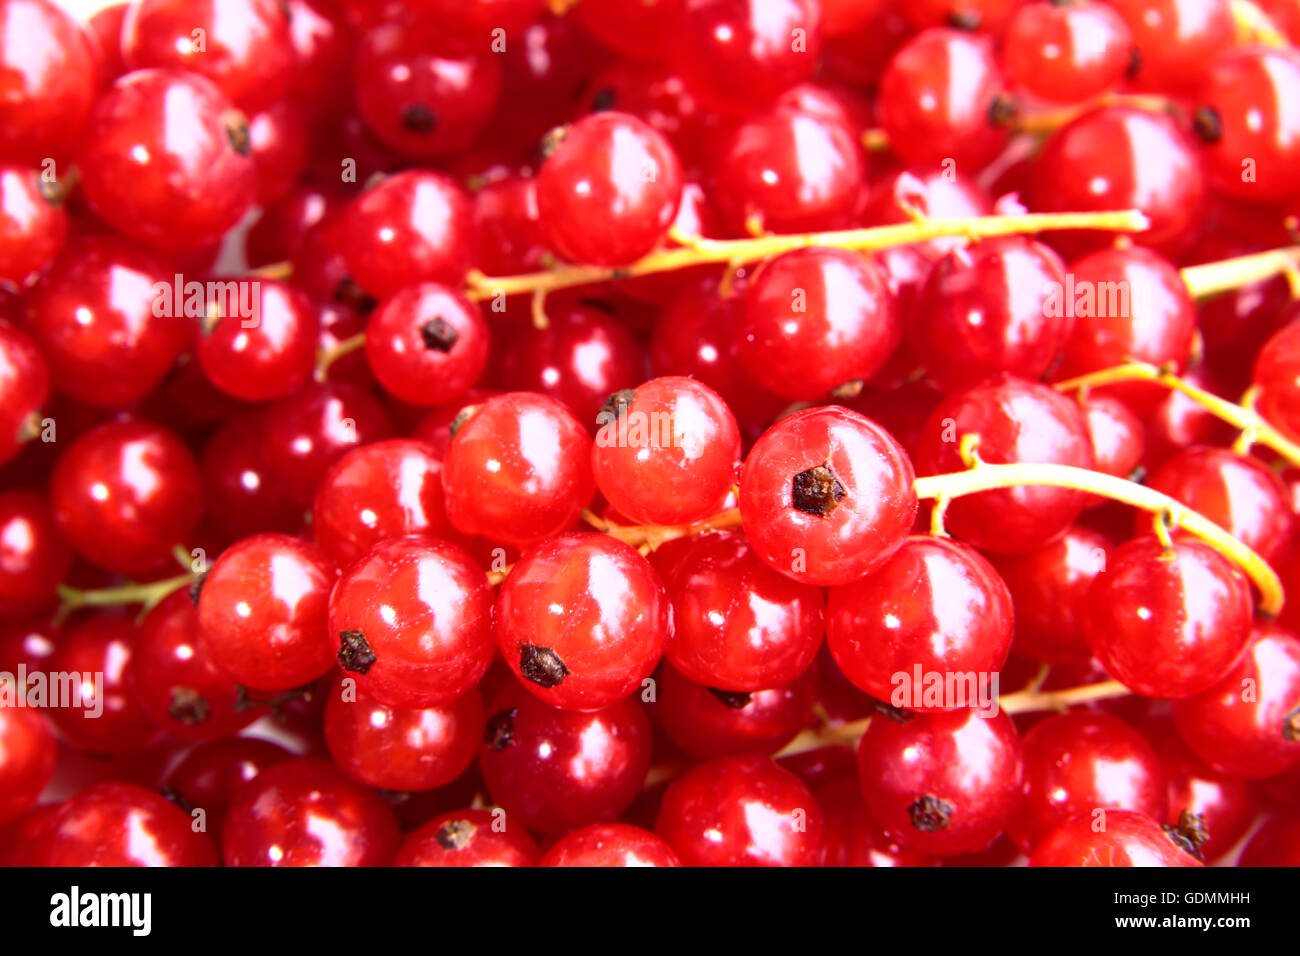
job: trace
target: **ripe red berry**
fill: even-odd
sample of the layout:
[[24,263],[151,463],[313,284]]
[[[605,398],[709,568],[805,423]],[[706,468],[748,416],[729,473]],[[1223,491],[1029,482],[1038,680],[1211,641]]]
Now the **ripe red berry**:
[[31,278],[48,265],[63,246],[68,227],[68,217],[63,207],[59,184],[45,180],[45,173],[24,165],[0,163],[0,279],[19,287],[26,285]]
[[521,824],[511,825],[504,813],[478,809],[449,811],[430,820],[408,836],[397,852],[395,865],[404,867],[435,866],[461,867],[494,866],[532,866],[536,864],[539,854],[536,844]]
[[477,306],[453,289],[435,282],[408,286],[384,302],[371,316],[366,328],[366,356],[371,371],[384,388],[399,399],[418,405],[436,405],[460,399],[478,380],[488,360],[488,327]]
[[591,824],[569,833],[550,848],[537,865],[552,867],[639,867],[682,866],[681,862],[670,846],[658,836],[641,828],[621,823]]
[[[289,284],[272,280],[243,280],[238,284],[251,286],[247,293],[241,292],[241,309],[207,316],[198,339],[197,356],[207,378],[226,394],[248,402],[265,402],[290,394],[308,379],[315,365],[319,326],[316,313],[308,296]],[[242,305],[246,300],[251,307],[250,314],[243,314]]]
[[38,608],[54,597],[57,586],[63,582],[70,563],[71,553],[55,523],[49,504],[38,495],[23,491],[0,491],[0,614],[15,615]]
[[17,819],[34,805],[54,773],[58,756],[58,744],[40,709],[26,706],[24,702],[0,705],[0,826]]
[[1120,13],[1130,29],[1137,52],[1135,82],[1140,89],[1186,92],[1198,85],[1206,64],[1223,50],[1233,45],[1236,29],[1229,0],[1107,0],[1107,4]]
[[25,443],[41,433],[41,409],[50,397],[50,374],[42,351],[27,330],[0,318],[0,463],[13,458]]
[[167,775],[165,794],[180,806],[203,811],[211,833],[219,839],[228,807],[238,789],[268,767],[290,758],[291,754],[281,746],[256,737],[230,737],[202,744],[189,751]]
[[1019,7],[1009,20],[1003,39],[1003,61],[1010,79],[1019,87],[1043,99],[1067,103],[1082,102],[1104,92],[1119,82],[1131,66],[1133,55],[1132,35],[1125,21],[1110,7],[1102,3],[1084,1],[1066,4],[1026,4]]
[[1238,865],[1245,867],[1294,867],[1300,864],[1300,818],[1279,816],[1266,823],[1252,838],[1242,853]]

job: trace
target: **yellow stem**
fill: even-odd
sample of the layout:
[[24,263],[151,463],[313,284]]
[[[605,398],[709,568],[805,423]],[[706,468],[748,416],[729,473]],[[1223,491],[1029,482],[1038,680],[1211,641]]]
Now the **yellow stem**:
[[1288,246],[1262,252],[1184,268],[1179,271],[1193,299],[1202,299],[1237,289],[1254,282],[1267,280],[1294,271],[1300,262],[1300,246]]
[[288,280],[292,278],[293,270],[292,264],[287,261],[281,261],[248,270],[248,276],[252,277],[279,280]]
[[86,607],[108,607],[138,604],[142,606],[141,618],[177,590],[189,586],[199,577],[198,573],[191,572],[174,577],[144,584],[132,583],[117,587],[89,590],[81,590],[62,585],[56,590],[61,603],[56,614],[56,620],[61,621],[76,610]]
[[1288,46],[1288,39],[1274,24],[1270,17],[1250,0],[1230,0],[1230,7],[1235,22],[1237,43],[1242,45],[1254,43],[1278,47]]
[[1064,392],[1089,389],[1119,383],[1139,381],[1152,382],[1182,393],[1223,421],[1240,430],[1246,442],[1267,446],[1292,465],[1300,467],[1300,446],[1286,437],[1251,407],[1235,404],[1182,379],[1178,376],[1148,363],[1131,362],[1123,365],[1101,370],[1056,383],[1055,387]]
[[954,498],[986,491],[1025,485],[1043,485],[1074,489],[1100,495],[1154,513],[1166,512],[1173,525],[1200,538],[1240,566],[1255,584],[1260,594],[1259,611],[1269,617],[1276,616],[1284,603],[1284,591],[1276,574],[1264,559],[1213,522],[1174,499],[1155,490],[1127,480],[1072,466],[1044,463],[991,464],[981,462],[962,472],[917,478],[914,488],[919,499]]
[[597,529],[634,547],[648,546],[651,551],[674,539],[706,532],[740,527],[741,523],[739,509],[733,508],[721,512],[706,520],[687,525],[669,526],[646,525],[640,526],[623,526],[614,524],[596,515],[588,509],[583,512],[582,518]]
[[314,377],[317,382],[323,383],[327,381],[330,367],[341,358],[353,352],[365,348],[366,334],[362,332],[337,342],[329,348],[320,350],[318,354]]

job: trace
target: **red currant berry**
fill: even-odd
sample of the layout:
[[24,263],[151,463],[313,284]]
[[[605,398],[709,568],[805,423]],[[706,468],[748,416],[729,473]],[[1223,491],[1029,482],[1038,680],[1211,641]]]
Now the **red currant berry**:
[[50,374],[41,350],[28,332],[7,320],[0,319],[0,464],[13,458],[25,443],[38,435],[42,427],[41,410],[49,398]]
[[1276,333],[1265,343],[1256,356],[1253,372],[1253,384],[1259,390],[1256,405],[1261,414],[1293,440],[1300,439],[1300,322],[1291,322]]
[[1110,6],[1090,0],[1066,3],[1037,3],[1021,5],[1010,18],[1003,36],[1003,63],[1012,82],[1029,93],[1049,101],[1072,103],[1085,101],[1114,87],[1130,68],[1134,49],[1128,25]]
[[501,180],[485,185],[474,194],[475,215],[479,245],[478,266],[489,275],[511,275],[538,271],[544,268],[548,251],[537,203],[536,179],[518,175],[509,175]]
[[202,744],[189,751],[166,778],[165,794],[180,806],[203,811],[215,836],[219,838],[229,804],[240,787],[257,776],[264,769],[290,758],[291,754],[282,747],[269,741],[251,737],[233,737]]
[[70,551],[54,521],[49,504],[37,494],[21,491],[0,491],[0,614],[13,615],[34,610],[53,598],[57,587],[65,578],[71,558]]
[[300,687],[326,673],[334,665],[336,646],[327,629],[327,605],[335,570],[323,553],[306,542],[281,534],[258,534],[245,539],[224,551],[203,580],[198,607],[202,646],[217,667],[245,687],[274,691]]
[[366,330],[366,357],[373,375],[386,390],[403,401],[425,406],[451,402],[463,396],[478,380],[487,362],[489,349],[487,324],[476,305],[449,287],[434,282],[409,286],[385,301],[370,318]]
[[319,330],[317,316],[307,296],[289,284],[272,280],[240,280],[240,286],[250,285],[249,293],[240,293],[252,305],[247,315],[241,307],[237,314],[209,315],[198,341],[197,355],[205,376],[224,393],[248,402],[264,402],[290,394],[309,378],[314,367]]
[[1076,816],[1061,824],[1042,839],[1031,855],[1029,865],[1035,867],[1197,867],[1204,864],[1187,851],[1187,842],[1146,814],[1132,810],[1112,809]]
[[1207,62],[1235,42],[1236,28],[1229,0],[1107,0],[1107,5],[1118,11],[1130,29],[1137,52],[1135,78],[1138,88],[1174,92],[1186,92],[1200,81]]
[[263,461],[261,446],[261,433],[266,417],[261,411],[231,419],[210,437],[203,448],[200,465],[203,476],[203,495],[207,511],[206,524],[229,542],[263,531],[291,533],[301,528],[303,516],[296,512],[286,489],[272,482]]
[[[444,704],[473,690],[494,656],[491,628],[492,596],[486,575],[466,552],[456,545],[419,534],[383,540],[343,572],[329,599],[329,633],[336,645],[338,662],[364,694],[385,705],[398,708],[424,708]],[[387,787],[395,790],[429,788]]]
[[1238,865],[1244,867],[1295,867],[1300,865],[1300,817],[1275,817],[1263,826],[1248,843],[1239,859]]
[[395,865],[403,867],[459,867],[502,866],[523,867],[535,865],[540,854],[535,842],[521,826],[510,827],[504,814],[480,809],[452,810],[433,818],[407,837],[397,853]]
[[[1145,449],[1145,430],[1141,419],[1119,399],[1106,395],[1089,394],[1080,398],[1094,455],[1096,470],[1115,477],[1130,478],[1143,460]],[[1099,504],[1105,499],[1097,498],[1094,503]]]
[[68,217],[62,205],[59,185],[45,181],[44,175],[27,166],[12,164],[0,164],[0,279],[19,287],[50,263],[62,247],[67,233]]
[[817,788],[814,792],[826,816],[827,849],[825,865],[835,867],[925,867],[938,865],[938,860],[904,846],[884,831],[867,809],[857,775],[833,780]]
[[537,865],[551,867],[670,867],[683,865],[675,852],[663,839],[642,828],[621,823],[592,824],[572,832],[553,845]]
[[656,61],[668,58],[679,42],[681,11],[685,0],[664,0],[648,6],[641,0],[606,0],[601,3],[588,4],[583,8],[575,7],[571,14],[583,28],[612,50],[623,56],[636,61]]
[[[0,826],[16,820],[34,805],[54,774],[58,755],[58,744],[43,715],[35,708],[27,707],[24,700],[16,704],[7,700],[0,708]],[[12,685],[6,685],[6,690],[12,690]]]

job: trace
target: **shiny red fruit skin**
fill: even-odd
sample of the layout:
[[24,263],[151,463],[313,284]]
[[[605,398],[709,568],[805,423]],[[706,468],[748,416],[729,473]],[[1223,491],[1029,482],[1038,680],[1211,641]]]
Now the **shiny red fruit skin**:
[[[933,411],[923,428],[916,457],[917,471],[928,476],[966,470],[959,448],[964,435],[977,436],[976,454],[986,463],[1044,462],[1091,469],[1095,462],[1083,414],[1076,402],[1046,386],[1004,374],[993,377],[969,389],[948,395]],[[944,518],[949,531],[983,550],[1001,553],[1019,553],[1043,547],[1069,527],[1083,508],[1084,496],[1074,490],[1032,486],[1018,486],[963,497],[952,502]]]
[[1167,798],[1166,776],[1156,752],[1141,734],[1122,721],[1107,714],[1078,712],[1056,715],[1034,726],[1024,737],[1025,799],[1007,827],[1010,835],[1022,852],[1029,853],[1054,829],[1076,815],[1086,815],[1098,808],[1136,811],[1158,820],[1164,820]]
[[400,708],[425,708],[447,703],[471,691],[485,672],[493,656],[491,591],[485,573],[461,547],[451,543],[418,534],[383,540],[345,570],[329,598],[329,636],[338,650],[338,661],[362,693],[385,705]]
[[602,709],[586,712],[556,709],[538,699],[513,680],[500,690],[489,707],[487,726],[479,756],[480,767],[491,798],[504,809],[509,822],[543,833],[559,833],[617,816],[633,801],[642,788],[650,760],[650,726],[638,698],[627,696]]
[[665,841],[650,831],[623,823],[591,824],[568,834],[552,845],[539,862],[538,866],[555,867],[671,867],[683,865],[677,855]]
[[740,326],[740,356],[750,374],[765,387],[792,400],[821,401],[834,388],[855,381],[873,377],[901,341],[901,323],[884,273],[875,263],[852,251],[815,247],[786,253],[765,264],[747,287]]
[[1015,611],[1015,650],[1018,655],[1053,664],[1085,661],[1092,655],[1086,642],[1085,619],[1090,605],[1088,595],[1093,582],[1107,564],[1111,543],[1103,534],[1076,524],[1043,548],[1016,555],[993,555],[990,559],[1010,591]]
[[156,290],[161,286],[171,290],[174,272],[156,255],[113,237],[90,236],[74,238],[26,298],[26,326],[38,343],[49,365],[50,375],[58,389],[80,403],[98,407],[127,407],[140,401],[160,383],[192,337],[190,318],[155,314]]
[[[872,720],[858,747],[858,769],[868,809],[883,827],[904,845],[935,857],[982,851],[1004,830],[1022,797],[1023,746],[1010,719],[1004,712],[988,718],[971,709],[914,716],[901,722],[889,717]],[[938,814],[931,817],[931,804]]]
[[[973,548],[952,539],[914,534],[881,566],[861,580],[830,589],[827,602],[827,644],[839,668],[852,683],[873,697],[904,709],[923,711],[975,706],[988,696],[990,681],[1006,661],[1014,634],[1014,613],[1011,594],[993,566]],[[946,692],[933,702],[924,685],[932,674],[944,678],[950,674],[970,674],[974,680],[963,686],[978,694],[978,699],[949,699]],[[917,685],[918,668],[922,683]]]
[[47,184],[35,170],[27,166],[0,163],[0,279],[20,288],[49,263],[63,246],[68,227],[68,217],[58,196],[49,191],[53,184]]
[[1244,867],[1300,867],[1300,818],[1293,816],[1289,817],[1279,816],[1265,824],[1252,838],[1240,856],[1238,865]]
[[24,699],[0,706],[0,826],[16,820],[34,805],[54,773],[58,756],[58,744],[44,717],[37,708],[26,706]]
[[[1086,418],[1088,431],[1094,454],[1096,470],[1116,477],[1129,478],[1142,461],[1146,450],[1145,429],[1142,420],[1119,399],[1112,396],[1090,394],[1079,401]],[[1092,504],[1101,505],[1105,499],[1097,495]]]
[[[1076,816],[1058,826],[1041,840],[1030,856],[1029,865],[1033,867],[1197,867],[1205,865],[1180,847],[1155,819],[1136,810],[1098,810],[1097,814],[1104,813],[1104,818],[1091,813]],[[1103,818],[1104,829],[1096,829]]]
[[186,544],[202,513],[201,477],[196,461],[181,440],[170,431],[144,421],[121,421],[101,425],[78,438],[59,459],[51,480],[50,502],[57,525],[75,551],[101,567],[128,575],[145,574],[167,564],[174,547]]
[[658,662],[672,629],[672,609],[663,585],[653,567],[630,546],[605,534],[572,533],[551,538],[522,555],[502,585],[493,612],[494,633],[503,658],[528,690],[554,707],[590,711],[610,705],[639,688]]
[[1144,697],[1185,698],[1211,687],[1231,669],[1249,642],[1253,605],[1251,590],[1244,576],[1214,549],[1198,540],[1175,539],[1169,554],[1154,535],[1134,539],[1112,552],[1105,570],[1096,580],[1089,594],[1090,611],[1085,625],[1089,645],[1108,672]]
[[215,242],[247,212],[256,198],[257,174],[247,146],[247,121],[207,79],[187,71],[150,69],[126,74],[96,103],[78,159],[84,193],[93,210],[122,233],[160,248],[196,249]]
[[[238,107],[251,112],[266,108],[287,94],[293,73],[294,58],[289,31],[290,14],[287,5],[272,0],[144,0],[132,6],[124,22],[121,42],[127,66],[132,70],[152,67],[191,71],[215,83]],[[195,30],[202,30],[202,44],[195,40]]]
[[273,691],[297,688],[325,674],[334,665],[337,646],[327,631],[327,603],[336,573],[328,558],[313,545],[282,534],[261,534],[247,537],[222,553],[203,581],[198,607],[200,631],[204,649],[219,668],[245,687]]
[[193,831],[190,815],[155,793],[130,783],[116,782],[96,784],[60,803],[43,826],[32,851],[31,864],[41,866],[74,867],[175,866],[215,866],[218,862],[215,848],[206,834]]
[[666,657],[681,674],[693,682],[722,690],[750,692],[786,685],[807,670],[822,642],[824,597],[818,589],[772,571],[753,551],[741,533],[725,532],[700,536],[686,544],[662,569],[665,587],[673,606],[674,628],[665,648]]
[[826,815],[827,827],[827,849],[825,866],[833,867],[926,867],[939,865],[939,860],[902,845],[884,831],[866,808],[860,784],[855,775],[832,780],[817,787],[814,792]]
[[476,758],[484,722],[482,701],[476,688],[452,701],[428,708],[407,710],[389,707],[355,693],[345,700],[341,687],[334,687],[325,708],[324,737],[331,756],[338,767],[359,783],[397,792],[424,791],[448,784],[462,774]]
[[369,367],[380,384],[392,395],[409,403],[428,406],[459,400],[480,378],[489,356],[488,326],[477,306],[452,288],[436,283],[412,284],[390,297],[372,314],[367,324],[365,349]]
[[1229,0],[1107,0],[1107,4],[1117,10],[1129,26],[1140,59],[1135,79],[1139,89],[1167,92],[1189,92],[1200,83],[1207,63],[1221,51],[1234,43],[1236,30]]
[[50,0],[6,0],[0,6],[0,69],[5,75],[6,95],[0,111],[0,156],[37,163],[48,157],[64,159],[77,142],[98,91],[93,48],[88,32],[67,12]]
[[442,476],[448,519],[458,531],[521,546],[541,541],[573,525],[595,491],[590,469],[590,435],[565,407],[553,399],[520,391],[490,398],[459,427],[447,449]]
[[212,740],[230,737],[265,713],[243,706],[236,682],[217,668],[209,658],[201,642],[198,612],[187,590],[182,588],[155,607],[141,623],[132,651],[128,679],[138,703],[160,727],[181,738],[193,740]]
[[383,866],[391,863],[399,841],[398,827],[389,806],[375,792],[350,780],[334,766],[322,760],[302,758],[284,761],[267,768],[237,792],[228,811],[222,837],[222,855],[225,866]]
[[825,825],[823,813],[811,791],[797,776],[763,756],[723,757],[697,765],[668,786],[655,825],[655,832],[671,846],[685,866],[821,866],[825,855]]
[[1102,93],[1119,82],[1130,67],[1133,48],[1131,34],[1126,23],[1111,7],[1096,1],[1068,5],[1028,4],[1020,6],[1012,16],[1003,35],[1003,61],[1010,79],[1020,87],[1043,99],[1066,103],[1079,103]]
[[204,330],[198,339],[197,355],[206,377],[224,393],[247,402],[266,402],[289,394],[306,382],[315,367],[319,324],[316,312],[309,298],[289,283],[257,278],[247,296],[253,307],[251,314],[224,315]]
[[211,834],[219,840],[228,806],[238,789],[268,767],[290,758],[291,753],[273,742],[254,737],[232,737],[201,744],[188,752],[178,765],[168,773],[164,793],[180,806],[204,810]]
[[524,867],[536,865],[540,853],[533,839],[521,825],[510,826],[508,818],[500,813],[481,809],[452,810],[433,818],[409,835],[399,849],[395,862],[399,867],[464,867],[505,866]]
[[1181,737],[1191,751],[1215,769],[1241,778],[1258,779],[1283,772],[1300,763],[1300,640],[1290,631],[1271,624],[1256,625],[1249,648],[1233,668],[1210,688],[1174,704],[1174,717]]
[[685,377],[661,377],[639,385],[625,403],[620,397],[612,409],[596,420],[600,426],[592,450],[592,470],[597,486],[611,506],[636,523],[667,525],[690,524],[708,518],[720,510],[734,483],[742,454],[739,428],[726,402],[709,387]]
[[[863,416],[837,405],[799,411],[774,424],[752,448],[741,473],[739,506],[747,537],[756,553],[776,571],[809,585],[832,586],[856,580],[882,564],[900,545],[916,518],[917,502],[912,486],[915,474],[905,452],[887,432]],[[845,494],[833,508],[824,515],[803,510],[796,505],[794,489],[795,476],[826,465]]]
[[317,489],[311,516],[316,542],[340,567],[346,567],[383,540],[409,534],[426,534],[441,538],[451,530],[445,515],[441,477],[441,458],[431,444],[413,439],[391,439],[366,445],[347,453],[329,469]]
[[50,390],[50,375],[47,363],[38,344],[26,330],[4,319],[0,319],[0,464],[13,458],[30,438],[34,425],[39,431],[41,407],[48,401]]
[[560,143],[545,160],[537,177],[537,199],[542,225],[552,247],[573,262],[611,266],[629,264],[654,249],[675,218],[681,198],[683,179],[680,163],[670,143],[659,132],[635,116],[611,111],[589,115],[571,126]]
[[1259,351],[1255,359],[1251,383],[1259,389],[1256,408],[1269,422],[1277,427],[1293,440],[1300,439],[1300,367],[1300,321],[1293,321],[1274,334]]
[[56,526],[48,502],[30,491],[0,491],[0,614],[10,616],[34,610],[52,599],[58,585],[64,581],[71,558],[70,549]]

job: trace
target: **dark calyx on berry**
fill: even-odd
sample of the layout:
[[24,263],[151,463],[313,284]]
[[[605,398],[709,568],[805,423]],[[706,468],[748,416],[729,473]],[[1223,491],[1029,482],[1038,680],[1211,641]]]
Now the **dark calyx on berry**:
[[456,820],[445,823],[436,833],[435,838],[440,846],[445,850],[452,851],[461,849],[468,844],[477,828],[473,823],[467,820]]
[[350,306],[363,315],[370,314],[378,305],[378,300],[365,293],[352,277],[344,276],[338,283],[333,293],[335,301]]
[[463,407],[457,414],[448,427],[450,436],[454,437],[459,430],[482,406],[476,404]]
[[1164,824],[1163,828],[1173,842],[1181,849],[1204,863],[1203,846],[1209,841],[1210,835],[1202,814],[1182,809],[1177,824]]
[[203,586],[205,583],[209,572],[205,570],[199,574],[190,584],[188,590],[188,594],[193,605],[197,607],[199,603]]
[[610,88],[606,87],[597,91],[592,97],[591,106],[593,112],[597,112],[606,111],[614,108],[617,100],[616,92]]
[[635,389],[623,389],[613,393],[607,398],[600,411],[598,418],[598,424],[621,418],[628,410],[635,395]]
[[1222,118],[1218,110],[1211,106],[1203,106],[1196,109],[1192,119],[1192,125],[1196,133],[1205,143],[1212,144],[1219,142],[1223,135]]
[[954,29],[971,32],[975,32],[980,28],[981,20],[979,13],[969,10],[951,11],[946,18],[947,25]]
[[436,317],[423,324],[420,328],[421,337],[426,348],[446,353],[451,351],[459,338],[459,334],[454,327],[440,317]]
[[516,714],[516,709],[498,711],[487,720],[484,735],[484,742],[494,750],[501,750],[510,744],[513,734],[513,721]]
[[747,706],[753,698],[749,692],[741,692],[731,691],[714,688],[707,688],[709,692],[730,709],[741,709]]
[[793,479],[793,488],[792,501],[795,508],[805,513],[821,517],[825,517],[832,513],[839,504],[847,495],[847,490],[839,481],[827,463],[806,470],[795,475]]
[[927,794],[919,798],[907,809],[912,823],[915,828],[924,832],[931,832],[946,828],[950,820],[954,809],[953,805],[933,795]]
[[190,688],[177,686],[171,689],[171,700],[169,708],[169,713],[172,718],[189,726],[196,726],[206,721],[211,712],[210,706],[204,697],[196,691]]
[[248,120],[242,112],[232,111],[226,115],[224,123],[227,139],[234,151],[242,156],[249,156],[251,152],[251,136]]
[[376,661],[376,656],[362,632],[358,630],[349,630],[340,632],[340,648],[337,656],[340,665],[344,670],[365,674]]
[[410,132],[424,134],[431,133],[437,125],[437,116],[428,105],[423,103],[417,103],[409,106],[403,111],[401,118],[402,126]]
[[569,673],[569,669],[553,649],[537,645],[525,644],[520,647],[520,670],[523,677],[543,688],[551,688],[559,685]]
[[914,715],[910,712],[883,701],[873,699],[872,704],[876,712],[896,723],[905,724],[911,721]]
[[1300,707],[1298,707],[1284,717],[1283,722],[1283,728],[1282,732],[1285,739],[1292,742],[1300,741]]
[[1008,126],[1015,120],[1020,109],[1014,98],[1002,92],[994,97],[990,103],[986,114],[991,124],[997,127]]

